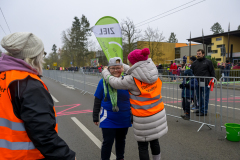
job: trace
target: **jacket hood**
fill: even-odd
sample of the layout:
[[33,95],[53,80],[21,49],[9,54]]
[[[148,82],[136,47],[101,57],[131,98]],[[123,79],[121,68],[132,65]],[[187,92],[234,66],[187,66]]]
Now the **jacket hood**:
[[29,72],[34,74],[39,75],[38,71],[33,68],[23,60],[19,59],[3,54],[2,53],[2,57],[0,57],[0,72],[8,71],[13,70],[24,71]]
[[150,84],[156,82],[158,78],[158,71],[156,67],[151,58],[148,58],[148,60],[142,61],[140,61],[136,63],[130,68],[128,69],[126,73],[133,76],[134,77],[139,80],[143,82],[148,83]]

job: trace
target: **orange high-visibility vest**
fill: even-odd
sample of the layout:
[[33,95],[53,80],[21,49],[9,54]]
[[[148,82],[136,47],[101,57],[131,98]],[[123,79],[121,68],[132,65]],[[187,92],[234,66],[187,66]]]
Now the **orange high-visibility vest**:
[[[37,75],[30,73],[22,71],[10,70],[12,71],[1,72],[0,75],[0,160],[32,160],[43,159],[44,157],[40,152],[34,145],[28,136],[22,120],[16,117],[13,110],[13,106],[11,102],[11,96],[9,88],[9,85],[14,81],[26,79],[29,75],[30,76],[35,79],[40,81],[47,91],[48,89],[44,83]],[[58,123],[55,127],[56,132],[58,132]],[[56,112],[54,106],[53,107],[56,118]]]
[[163,110],[164,109],[164,105],[162,99],[161,93],[162,83],[160,79],[158,77],[158,79],[155,83],[151,84],[149,84],[142,82],[135,78],[134,79],[134,80],[137,86],[141,93],[140,95],[136,96],[130,93],[130,97],[131,109],[133,115],[136,116],[141,117],[145,117],[153,115]]

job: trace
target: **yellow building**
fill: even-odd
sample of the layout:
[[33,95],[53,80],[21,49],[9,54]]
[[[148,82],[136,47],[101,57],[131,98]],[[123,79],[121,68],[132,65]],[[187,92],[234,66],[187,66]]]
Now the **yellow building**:
[[[211,57],[215,57],[217,61],[224,62],[225,62],[228,55],[226,54],[224,57],[221,53],[221,49],[224,48],[225,48],[225,52],[228,53],[228,36],[220,36],[212,38],[212,44],[211,48],[212,52]],[[236,60],[236,58],[235,54],[239,52],[240,54],[240,37],[232,36],[230,36],[230,42],[229,46],[230,58],[232,53],[233,55],[231,56],[234,56]]]
[[148,48],[150,49],[150,53],[149,58],[152,58],[153,61],[157,66],[159,63],[164,64],[169,64],[171,60],[172,60],[176,59],[175,50],[175,48],[187,46],[189,45],[185,43],[177,43],[159,42],[154,42],[142,41],[138,41],[137,44],[137,48],[139,49]]
[[[212,57],[212,58],[216,58],[216,59],[219,63],[224,62],[228,59],[228,55],[229,57],[230,62],[231,62],[235,63],[240,62],[240,30],[236,30],[236,31],[227,32],[213,35],[210,35],[202,37],[198,37],[190,39],[187,39],[194,42],[201,43],[203,43],[203,39],[204,39],[204,43],[206,46],[206,50],[205,48],[206,55],[208,55]],[[228,47],[228,33],[229,35],[229,50]],[[231,54],[228,54],[228,50],[229,52]]]

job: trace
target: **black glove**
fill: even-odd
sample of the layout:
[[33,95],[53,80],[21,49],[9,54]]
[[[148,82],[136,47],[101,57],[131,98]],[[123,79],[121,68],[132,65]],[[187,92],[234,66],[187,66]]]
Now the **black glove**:
[[185,88],[190,88],[190,85],[189,84],[185,84]]
[[180,83],[179,88],[181,88],[182,90],[183,87],[182,83],[181,85]]

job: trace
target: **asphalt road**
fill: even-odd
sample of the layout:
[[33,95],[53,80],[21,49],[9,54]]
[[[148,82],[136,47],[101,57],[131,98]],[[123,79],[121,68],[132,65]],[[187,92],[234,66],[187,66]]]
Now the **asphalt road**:
[[[99,127],[95,126],[92,120],[92,113],[94,96],[90,94],[95,92],[97,84],[101,77],[90,75],[85,76],[85,79],[81,74],[63,73],[65,72],[55,75],[59,80],[68,86],[45,77],[42,78],[48,87],[52,95],[55,102],[56,109],[58,116],[59,130],[59,134],[77,154],[77,160],[100,160],[100,150],[102,139],[101,129]],[[225,135],[226,133],[224,128],[220,129],[220,121],[219,117],[216,124],[219,125],[216,131],[214,127],[211,131],[205,124],[198,133],[197,131],[201,125],[201,124],[183,120],[169,115],[167,118],[169,130],[168,133],[159,139],[162,153],[162,159],[167,160],[198,160],[202,159],[207,160],[240,160],[240,142],[231,142],[225,139]],[[177,90],[177,85],[163,83],[162,95],[166,104],[165,107],[168,114],[178,116],[182,113],[180,99],[181,89]],[[132,128],[130,128],[127,137],[125,153],[125,159],[138,160],[138,151],[137,144],[134,138]],[[216,107],[219,112],[221,107],[209,105],[209,112],[212,113],[205,117],[205,121],[211,119],[211,124],[214,124],[215,110]],[[235,120],[239,122],[239,105],[231,109],[228,106],[229,121],[233,119],[233,113],[236,115]],[[222,114],[227,115],[227,108],[222,108]],[[114,146],[112,152],[112,159],[114,159],[115,151]],[[215,92],[211,93],[211,99],[215,98]],[[192,112],[191,119],[198,118]],[[85,89],[88,93],[83,92],[84,86],[84,79],[85,81]],[[236,90],[235,97],[240,94]],[[226,121],[223,117],[222,122],[223,125]],[[74,89],[73,86],[78,88],[83,90]],[[223,97],[227,93],[223,91]],[[223,105],[228,105],[225,101]],[[220,93],[217,90],[217,95]],[[204,116],[199,119],[202,120]],[[49,76],[55,76],[50,74]],[[210,104],[213,104],[210,100]],[[219,105],[218,100],[217,103]]]

